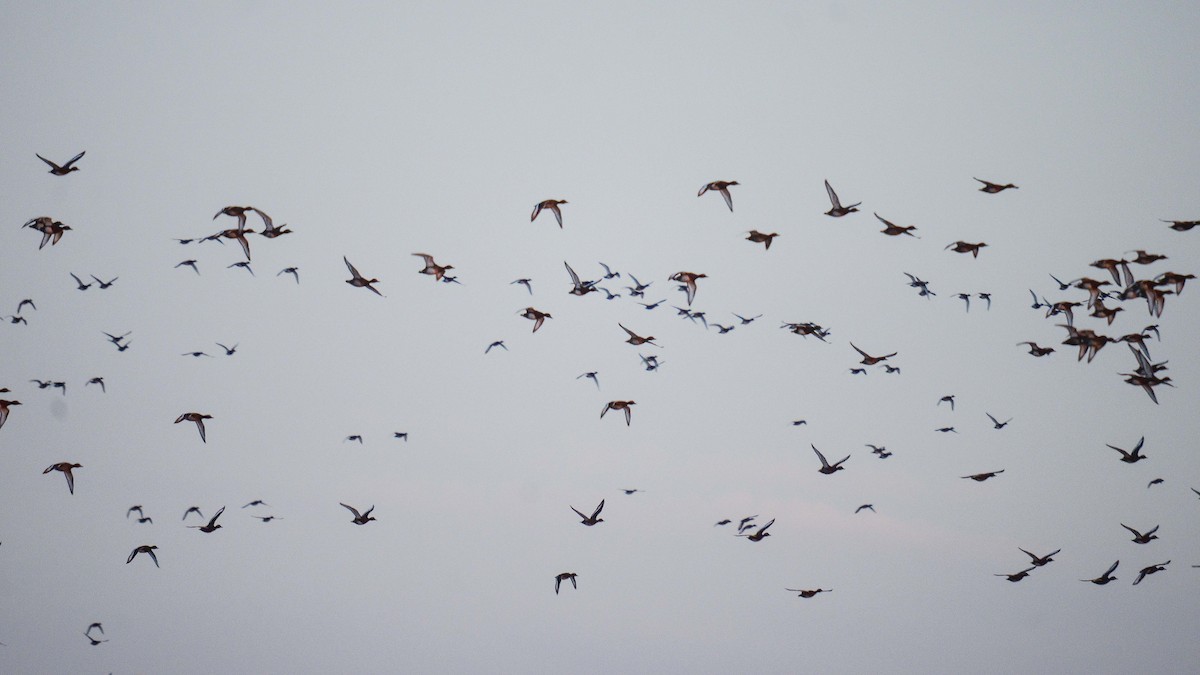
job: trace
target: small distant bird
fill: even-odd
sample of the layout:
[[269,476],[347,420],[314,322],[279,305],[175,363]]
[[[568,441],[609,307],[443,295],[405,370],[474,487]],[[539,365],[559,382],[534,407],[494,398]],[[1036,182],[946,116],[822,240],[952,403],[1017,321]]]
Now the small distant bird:
[[194,351],[192,352],[188,352],[180,354],[184,356],[189,356],[197,358],[202,357],[206,357],[213,358],[205,352],[199,351]]
[[831,209],[824,214],[834,217],[841,217],[850,213],[858,211],[857,206],[861,205],[861,202],[845,207],[842,206],[838,197],[828,180],[825,180],[825,186],[827,193],[832,205]]
[[260,520],[264,523],[267,523],[273,520],[278,519],[282,519],[281,517],[275,516],[251,516]]
[[195,506],[190,506],[185,512],[183,516],[182,520],[186,520],[187,516],[192,513],[196,513],[199,517],[203,518],[203,515],[199,507]]
[[1031,564],[1036,567],[1040,567],[1045,565],[1054,560],[1052,556],[1053,556],[1061,552],[1060,548],[1044,556],[1038,556],[1022,548],[1018,547],[1024,553],[1031,557]]
[[607,279],[618,278],[621,276],[621,272],[615,272],[606,264],[602,262],[598,262],[599,265],[604,268],[605,272],[603,279]]
[[762,317],[762,314],[747,318],[735,313],[732,313],[735,317],[739,319],[742,325],[747,325],[751,323],[757,319]]
[[772,520],[757,528],[754,533],[748,535],[742,534],[736,535],[748,538],[748,540],[756,542],[760,541],[766,537],[772,536],[766,530],[776,521],[773,518]]
[[627,401],[616,400],[608,402],[602,410],[600,417],[603,418],[608,410],[623,410],[628,427],[631,423],[631,406],[637,402],[631,400]]
[[632,495],[639,492],[644,492],[644,490],[638,489],[622,489],[623,492],[627,495]]
[[57,381],[52,383],[53,388],[58,388],[62,390],[62,395],[65,396],[66,394],[66,382]]
[[958,433],[956,429],[952,426],[948,427],[943,427],[935,429],[935,431],[943,433]]
[[992,422],[994,426],[994,429],[1002,429],[1006,426],[1011,422],[1013,418],[1009,418],[1009,419],[1003,422],[999,422],[996,418],[985,412],[985,414]]
[[178,268],[182,266],[187,266],[192,268],[197,275],[200,275],[197,265],[197,261],[194,259],[188,259],[190,260],[185,260],[177,264],[174,268]]
[[780,235],[777,233],[765,233],[754,230],[750,230],[746,239],[755,243],[763,243],[765,248],[768,251],[774,238]]
[[639,346],[648,343],[655,346],[659,346],[652,341],[656,338],[654,336],[642,337],[638,335],[626,327],[619,323],[618,325],[629,335],[629,338],[625,341],[632,345]]
[[876,212],[874,214],[876,218],[885,225],[885,229],[880,231],[884,234],[890,236],[907,235],[916,238],[921,238],[911,233],[916,230],[916,226],[899,226],[881,217]]
[[893,356],[897,356],[896,352],[882,356],[872,356],[858,348],[851,342],[849,345],[863,357],[860,363],[864,365],[874,365],[884,361]]
[[508,351],[508,349],[502,340],[491,342],[485,350],[485,354],[489,353],[492,349],[498,347]]
[[970,479],[977,482],[982,482],[994,477],[1005,471],[1003,469],[996,471],[980,473],[960,477],[964,479]]
[[89,289],[93,284],[92,283],[84,284],[80,278],[73,273],[69,273],[72,278],[76,281],[77,285],[77,289],[81,291],[85,291]]
[[1052,348],[1038,346],[1035,342],[1028,341],[1017,343],[1018,346],[1023,345],[1028,345],[1030,349],[1029,353],[1036,357],[1040,357],[1045,356],[1056,351]]
[[577,376],[577,380],[585,377],[592,380],[595,384],[599,391],[600,387],[598,380],[598,371],[589,371]]
[[108,289],[117,281],[119,277],[115,277],[109,281],[106,282],[100,279],[93,275],[89,275],[98,285],[99,289]]
[[1112,581],[1117,580],[1117,577],[1111,576],[1119,564],[1119,560],[1112,564],[1104,574],[1094,579],[1081,580],[1081,581],[1090,582],[1097,585],[1105,585]]
[[144,516],[143,507],[140,505],[135,505],[130,507],[127,511],[127,520],[134,511],[137,511],[139,518]]
[[190,528],[199,529],[201,532],[210,533],[223,527],[215,521],[223,514],[225,508],[223,505],[209,521],[205,526],[189,526]]
[[354,516],[353,523],[359,525],[364,525],[371,521],[378,520],[369,514],[375,509],[374,505],[366,511],[360,514],[358,510],[353,507],[343,503],[340,503],[340,505],[352,512]]
[[299,284],[298,267],[293,266],[282,269],[276,276],[280,276],[285,273],[292,274],[294,278],[296,283]]
[[37,308],[32,299],[24,299],[20,301],[16,311],[19,315],[25,305],[29,305],[36,312]]
[[947,395],[940,398],[937,404],[939,406],[944,402],[948,402],[952,411],[955,409],[955,395]]
[[576,578],[578,573],[568,572],[564,572],[555,576],[555,593],[559,595],[560,585],[562,581],[569,580],[571,583],[572,587],[577,589]]
[[680,271],[670,276],[669,280],[683,283],[687,294],[688,306],[690,307],[697,291],[697,279],[704,278],[708,276],[703,273],[696,273],[684,271]]
[[406,442],[408,441],[408,436],[409,436],[408,432],[394,432],[393,438],[402,440]]
[[740,520],[738,527],[738,532],[741,533],[753,526],[751,523],[754,519],[758,517],[757,514],[752,516],[746,517]]
[[279,226],[275,226],[270,216],[255,207],[253,210],[260,216],[264,223],[264,228],[259,234],[264,237],[269,239],[273,239],[282,235],[292,233],[291,229],[286,229],[286,223]]
[[1140,453],[1144,443],[1144,435],[1130,452],[1106,443],[1106,447],[1117,451],[1122,455],[1121,460],[1126,463],[1133,464],[1148,457]]
[[714,524],[714,527],[719,526],[723,526],[731,523],[732,521],[729,519],[724,519]]
[[214,343],[218,346],[225,350],[225,355],[229,356],[233,355],[236,351],[240,343],[236,343],[232,348],[221,343]]
[[1180,232],[1187,231],[1200,225],[1200,220],[1185,221],[1160,220],[1165,223],[1170,223],[1169,228]]
[[954,296],[964,301],[966,305],[966,310],[969,314],[969,310],[971,294],[967,293],[959,293]]
[[52,471],[59,471],[63,473],[66,479],[70,494],[73,494],[74,488],[74,479],[72,471],[75,468],[80,468],[83,466],[77,463],[60,462],[47,467],[43,472],[44,475]]
[[814,445],[810,444],[810,445],[820,460],[822,465],[818,472],[828,475],[844,469],[841,465],[851,457],[849,455],[841,460],[832,465],[827,461],[825,457]]
[[701,196],[710,190],[719,192],[724,199],[727,206],[731,212],[733,211],[732,198],[728,189],[730,186],[739,185],[738,181],[714,181],[704,185],[699,191],[697,197]]
[[38,154],[35,155],[50,167],[49,173],[58,176],[64,176],[73,171],[78,171],[80,167],[72,166],[83,157],[86,151],[83,151],[61,166],[52,161],[45,158]]
[[888,364],[883,364],[886,373],[891,374],[898,374],[902,371],[900,367],[892,366]]
[[138,524],[153,524],[152,518],[148,517],[142,517],[137,519]]
[[807,424],[807,420],[803,419],[797,419],[799,420],[794,420],[790,423],[794,426],[808,425]]
[[991,293],[982,292],[977,294],[979,298],[986,301],[986,309],[990,312],[991,300]]
[[159,548],[155,545],[140,545],[133,549],[129,555],[126,564],[128,564],[140,553],[145,553],[149,555],[153,561],[156,567],[160,567],[156,556],[153,550]]
[[1148,489],[1154,485],[1156,485],[1164,483],[1164,479],[1160,478],[1155,478],[1148,483],[1147,488]]
[[344,281],[355,287],[365,287],[381,297],[383,294],[371,285],[380,281],[374,278],[368,279],[361,275],[358,271],[348,260],[344,255],[343,259],[346,266],[352,275],[352,279]]
[[346,437],[343,442],[354,442],[356,441],[360,443],[360,446],[363,442],[363,439],[361,435],[350,435]]
[[569,264],[564,261],[564,265],[572,282],[572,288],[569,292],[569,294],[580,296],[586,295],[588,293],[597,291],[596,285],[597,281],[582,282],[578,275]]
[[241,508],[245,508],[253,506],[268,506],[270,505],[261,500],[255,500],[248,503]]
[[864,504],[855,509],[855,514],[856,514],[865,509],[869,510],[874,513],[875,511],[873,504]]
[[1152,565],[1141,569],[1138,576],[1133,583],[1133,585],[1137,585],[1147,576],[1160,571],[1165,571],[1166,567],[1172,561],[1168,560],[1167,562]]
[[561,230],[563,226],[562,219],[562,214],[559,205],[568,203],[567,200],[546,199],[536,204],[531,215],[530,221],[532,222],[539,216],[542,211],[547,209],[553,212],[553,213]]
[[93,630],[99,630],[101,634],[104,634],[104,630],[100,622],[94,622],[88,626],[85,632],[85,635],[90,633]]
[[971,253],[973,257],[977,258],[982,247],[988,246],[988,244],[982,242],[974,244],[959,240],[946,246],[944,250],[952,250],[959,253]]
[[1028,576],[1031,571],[1035,569],[1035,567],[1031,567],[1016,573],[1010,574],[996,574],[993,576],[999,576],[1004,577],[1011,582],[1018,582]]
[[195,412],[189,412],[180,415],[175,421],[176,424],[186,421],[195,422],[202,441],[206,443],[206,432],[204,422],[205,419],[212,419],[211,415],[197,413]]
[[1140,544],[1146,544],[1155,539],[1160,538],[1154,533],[1159,529],[1158,525],[1144,533],[1142,533],[1122,523],[1121,526],[1126,529],[1134,535],[1134,537],[1131,541]]
[[237,267],[242,268],[249,272],[252,276],[256,276],[251,267],[250,262],[246,261],[242,261],[227,266],[227,269]]
[[590,516],[585,515],[572,506],[570,507],[582,520],[580,522],[586,526],[594,526],[600,522],[604,522],[604,519],[598,517],[600,513],[603,509],[606,501],[602,499],[601,501]]
[[532,295],[531,279],[527,278],[523,278],[510,282],[510,285],[517,284],[522,285],[526,287],[529,294]]
[[1012,184],[1000,184],[994,183],[980,179],[973,178],[984,185],[978,190],[991,194],[998,193],[1006,189],[1016,189],[1019,187]]
[[716,327],[720,334],[725,334],[734,330],[736,326],[725,326],[721,324],[717,323],[712,323],[712,327]]
[[832,592],[833,589],[824,589],[820,588],[812,590],[785,588],[785,590],[799,593],[798,597],[805,598],[811,598],[820,593],[825,592]]
[[852,375],[859,374],[864,375],[868,374],[865,368],[852,368],[848,370]]
[[93,377],[85,383],[85,387],[92,384],[96,384],[100,385],[103,393],[106,393],[106,386],[104,381],[102,377]]
[[554,318],[548,313],[542,312],[532,307],[528,307],[519,314],[523,317],[534,321],[534,325],[531,332],[536,332],[542,326],[545,319],[550,318]]

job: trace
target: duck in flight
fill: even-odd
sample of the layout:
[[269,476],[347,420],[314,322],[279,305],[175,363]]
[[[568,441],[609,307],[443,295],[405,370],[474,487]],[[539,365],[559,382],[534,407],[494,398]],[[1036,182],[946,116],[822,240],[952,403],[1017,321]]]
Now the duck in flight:
[[851,457],[849,455],[841,460],[832,465],[827,461],[825,457],[814,445],[810,444],[810,445],[820,460],[822,465],[818,472],[828,475],[844,469],[841,465]]
[[833,589],[824,589],[820,588],[812,590],[799,589],[785,588],[785,590],[799,593],[798,597],[805,598],[811,598],[822,592],[832,592]]
[[621,323],[617,324],[630,336],[625,342],[637,346],[648,343],[655,346],[659,346],[652,341],[655,340],[655,336],[642,337],[625,327]]
[[223,505],[209,521],[206,525],[200,526],[187,526],[190,528],[198,529],[202,532],[206,533],[210,533],[222,527],[222,526],[215,521],[223,514],[225,508]]
[[1117,577],[1111,575],[1117,568],[1119,564],[1119,560],[1111,565],[1103,575],[1093,579],[1082,580],[1080,581],[1089,582],[1098,585],[1105,585],[1112,581],[1117,580]]
[[374,278],[368,279],[361,275],[358,271],[348,260],[344,255],[343,259],[346,266],[352,275],[352,279],[344,281],[355,287],[365,287],[381,297],[383,294],[371,285],[375,283],[379,283],[379,280]]
[[688,306],[690,307],[694,299],[697,289],[697,280],[701,278],[706,278],[707,274],[681,271],[670,276],[669,280],[683,283],[687,294]]
[[572,505],[570,508],[582,519],[580,523],[590,527],[604,521],[604,519],[598,517],[605,505],[605,500],[602,500],[589,517],[576,509]]
[[73,494],[74,488],[74,478],[72,472],[74,468],[83,468],[79,463],[60,462],[47,467],[43,472],[44,475],[52,471],[57,471],[62,472],[66,479],[70,494]]
[[964,479],[970,479],[977,482],[982,482],[994,477],[1005,471],[1003,469],[996,471],[979,473],[961,477]]
[[994,574],[994,576],[999,576],[1004,577],[1011,582],[1018,582],[1028,576],[1031,571],[1035,569],[1035,567],[1031,567],[1016,573],[1010,574]]
[[1121,461],[1129,464],[1133,464],[1139,461],[1147,458],[1147,456],[1140,453],[1144,443],[1144,435],[1130,452],[1106,443],[1106,447],[1118,451],[1121,455]]
[[844,207],[841,204],[838,196],[830,184],[828,180],[825,180],[825,186],[827,193],[832,205],[830,211],[825,212],[825,214],[833,217],[841,217],[853,212],[858,212],[857,206],[861,205],[861,202]]
[[563,226],[562,219],[562,214],[559,205],[568,203],[567,200],[546,199],[536,204],[531,215],[530,221],[533,222],[540,214],[544,210],[549,210],[553,212],[561,230]]
[[765,233],[754,230],[750,230],[746,239],[749,241],[756,243],[762,243],[767,251],[770,248],[774,238],[780,235],[777,233]]
[[899,226],[881,217],[876,213],[872,214],[885,225],[885,229],[881,230],[881,233],[891,236],[907,235],[916,238],[921,238],[911,233],[916,230],[917,226]]
[[569,580],[573,588],[577,589],[576,578],[578,573],[568,572],[557,574],[555,580],[555,594],[559,594],[560,586],[563,581]]
[[1155,539],[1160,538],[1154,533],[1159,529],[1158,525],[1144,533],[1141,532],[1122,523],[1121,526],[1126,529],[1134,535],[1134,537],[1131,541],[1140,544],[1146,544]]
[[548,313],[542,312],[532,307],[528,307],[520,313],[521,316],[534,321],[532,332],[536,332],[542,326],[545,319],[550,318],[554,318]]
[[159,548],[155,545],[140,545],[133,549],[129,555],[126,564],[131,563],[138,553],[147,553],[153,561],[156,567],[161,567],[153,550]]
[[732,198],[728,188],[735,185],[739,185],[738,181],[714,181],[704,185],[699,191],[697,195],[699,197],[709,191],[715,191],[720,193],[724,199],[727,206],[731,212],[733,211]]
[[0,400],[0,428],[2,428],[9,417],[10,410],[10,406],[23,404],[17,400]]
[[1018,547],[1020,550],[1031,558],[1031,564],[1036,567],[1040,567],[1045,565],[1054,560],[1052,556],[1053,556],[1061,552],[1060,548],[1044,556],[1038,556],[1022,548]]
[[212,419],[211,415],[204,414],[193,412],[189,412],[180,415],[175,421],[176,424],[186,421],[194,422],[196,425],[201,438],[202,442],[206,443],[206,431],[204,423],[204,419]]
[[773,518],[772,520],[759,527],[752,533],[748,535],[746,534],[739,534],[735,536],[746,537],[749,541],[757,542],[772,535],[766,530],[771,527],[775,521]]
[[631,406],[637,402],[631,400],[625,401],[617,400],[608,402],[602,410],[600,417],[603,418],[608,410],[619,410],[624,411],[625,419],[628,427],[631,423]]
[[973,179],[984,185],[978,190],[990,194],[995,194],[1007,189],[1016,189],[1019,187],[1012,184],[1000,184],[994,183],[980,179],[976,178]]
[[374,509],[374,505],[370,508],[361,514],[357,509],[344,503],[338,503],[342,506],[352,512],[354,516],[352,523],[359,525],[364,525],[371,521],[378,520],[370,515]]
[[38,154],[36,156],[50,167],[49,173],[58,176],[64,176],[73,171],[78,171],[80,167],[72,166],[85,155],[86,151],[79,153],[70,160],[61,166],[52,161],[45,158]]

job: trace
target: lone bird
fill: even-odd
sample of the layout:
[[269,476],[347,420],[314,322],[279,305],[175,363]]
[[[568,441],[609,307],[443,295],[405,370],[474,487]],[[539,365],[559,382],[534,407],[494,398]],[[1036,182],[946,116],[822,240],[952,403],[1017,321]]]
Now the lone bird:
[[822,465],[818,472],[828,475],[844,469],[841,465],[851,457],[849,455],[834,464],[829,464],[824,455],[812,444],[810,445],[820,460]]
[[294,278],[296,283],[299,284],[298,267],[293,266],[282,269],[277,275],[278,276],[285,274],[292,274]]
[[765,233],[754,230],[750,230],[746,239],[755,243],[760,243],[764,244],[766,250],[769,250],[774,238],[780,235],[777,233]]
[[1003,469],[996,471],[979,473],[961,477],[964,479],[970,479],[978,482],[982,482],[994,477],[1005,471]]
[[983,184],[983,186],[978,190],[991,194],[998,193],[1006,189],[1016,189],[1019,187],[1012,184],[1000,184],[994,183],[980,179],[975,178],[973,179]]
[[856,514],[863,510],[869,510],[874,513],[876,512],[872,504],[864,504],[855,509],[855,514]]
[[503,340],[500,340],[491,342],[485,350],[485,354],[489,353],[492,349],[498,347],[508,351],[508,349],[505,344]]
[[595,384],[599,391],[600,387],[598,380],[598,371],[589,371],[577,376],[577,380],[585,377],[592,380]]
[[1106,443],[1106,447],[1118,451],[1121,455],[1121,461],[1131,464],[1137,463],[1139,461],[1147,458],[1147,456],[1140,453],[1144,443],[1144,435],[1130,452]]
[[795,589],[785,588],[785,590],[799,593],[798,597],[805,598],[811,598],[820,593],[825,592],[832,592],[833,589],[824,589],[820,588],[813,590]]
[[44,475],[52,471],[59,471],[63,473],[66,479],[70,494],[73,494],[74,488],[74,479],[72,471],[75,468],[82,468],[82,465],[76,463],[60,462],[47,467],[43,472]]
[[582,519],[580,522],[586,526],[593,526],[601,522],[605,522],[603,518],[597,518],[605,506],[605,502],[602,498],[602,500],[589,517],[571,506],[570,508]]
[[204,422],[205,419],[212,419],[211,415],[204,414],[193,412],[189,412],[180,415],[175,421],[176,424],[186,421],[195,422],[202,441],[206,443],[206,432]]
[[572,587],[577,589],[576,578],[578,573],[568,572],[557,574],[555,580],[555,593],[559,594],[561,582],[568,580],[571,582]]
[[889,358],[898,354],[895,352],[882,356],[872,356],[858,348],[851,342],[849,345],[863,357],[860,363],[864,365],[873,365],[885,361]]
[[602,410],[600,417],[603,418],[608,410],[623,410],[627,425],[630,426],[631,422],[631,406],[637,402],[630,400],[626,401],[618,400],[608,402]]
[[699,191],[697,195],[699,197],[709,191],[715,191],[720,193],[724,199],[727,206],[731,212],[733,211],[732,198],[728,189],[730,186],[739,185],[738,181],[714,181],[704,185]]
[[530,221],[533,222],[540,214],[544,210],[549,210],[553,212],[561,230],[563,226],[562,219],[562,214],[559,205],[569,203],[565,200],[547,199],[536,204],[531,215]]
[[1002,429],[1006,426],[1011,422],[1013,418],[1009,418],[1009,419],[1003,422],[999,422],[995,417],[985,412],[985,414],[992,422],[994,426],[994,429]]
[[85,155],[86,151],[83,151],[61,166],[52,161],[45,158],[38,154],[36,156],[50,167],[49,173],[58,176],[64,176],[73,171],[78,171],[80,167],[72,166]]
[[354,516],[353,523],[359,525],[364,525],[371,521],[378,520],[369,514],[375,509],[374,505],[370,508],[361,514],[358,510],[353,507],[343,503],[339,504],[353,513]]

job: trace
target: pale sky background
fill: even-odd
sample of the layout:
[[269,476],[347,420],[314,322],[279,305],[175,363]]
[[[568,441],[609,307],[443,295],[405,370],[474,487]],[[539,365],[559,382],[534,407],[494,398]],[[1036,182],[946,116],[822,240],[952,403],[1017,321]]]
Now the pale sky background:
[[[1135,274],[1196,273],[1200,231],[1174,232],[1158,219],[1200,219],[1199,6],[1187,3],[1100,3],[1068,10],[1043,3],[515,3],[5,3],[0,30],[0,316],[32,297],[27,326],[1,323],[0,383],[19,401],[0,435],[0,673],[582,672],[1195,672],[1200,603],[1200,457],[1197,453],[1199,287],[1168,298],[1161,320],[1132,300],[1110,328],[1080,311],[1076,323],[1114,337],[1160,324],[1153,360],[1171,362],[1157,405],[1117,376],[1135,366],[1124,344],[1078,364],[1057,322],[1030,308],[1029,288],[1052,300],[1086,298],[1049,278],[1108,277],[1088,263],[1139,248],[1170,257]],[[212,215],[229,204],[258,206],[295,232],[270,241],[250,234],[255,276],[226,266],[243,259],[237,244],[177,244],[233,225]],[[666,277],[681,270],[704,272],[693,308],[726,325],[736,313],[764,318],[723,335],[676,316],[684,297]],[[602,283],[622,298],[571,297],[563,260],[591,280],[605,261],[624,276]],[[768,539],[754,544],[713,523],[753,515],[776,520]],[[226,511],[212,535],[185,528],[179,517],[188,506]],[[20,223],[45,214],[74,227],[53,247]],[[1017,584],[995,576],[1028,566],[1019,548],[1061,554]],[[455,267],[460,286],[419,275],[419,250]],[[903,369],[850,376],[859,359],[849,341]],[[829,219],[823,179],[862,212]],[[833,330],[827,345],[778,328],[808,320]],[[50,176],[34,153],[62,162],[86,149],[78,173]],[[921,239],[884,237],[871,212],[917,229]],[[210,413],[207,444],[175,417],[186,411]],[[387,296],[346,285],[345,255]],[[548,213],[529,223],[534,203],[565,198],[561,231]],[[1106,444],[1130,448],[1144,435],[1147,461],[1126,466]],[[851,454],[843,472],[821,476],[810,442],[834,460]],[[618,322],[659,339],[661,350],[628,346]],[[78,291],[68,273],[120,279],[109,289]],[[75,495],[45,466],[78,461]],[[650,285],[644,310],[623,290],[629,272]],[[358,528],[338,502],[376,509],[377,522]],[[530,305],[554,315],[536,335],[517,313]],[[942,250],[958,239],[990,244],[977,259]],[[702,184],[733,179],[734,213]],[[588,512],[605,498],[604,523],[584,528],[569,506]],[[138,544],[157,544],[160,565],[124,558]],[[781,233],[769,251],[743,239],[749,229]],[[982,194],[972,176],[1021,186],[997,195]],[[80,633],[99,620],[111,641],[92,648]],[[631,427],[602,406],[636,399]],[[1014,344],[1026,339],[1060,350],[1039,360]],[[920,298],[902,273],[926,278],[938,297]],[[1170,567],[1133,588],[1138,568],[1168,560]],[[1134,544],[1120,522],[1161,536],[1146,546]],[[553,594],[554,574],[578,572],[578,587]],[[119,354],[101,333],[129,332],[132,348]],[[1084,584],[1119,558],[1116,583]],[[955,292],[993,293],[966,312]],[[29,384],[30,378],[67,381],[67,394]],[[658,353],[662,368],[646,373],[637,354]],[[806,601],[784,588],[834,588]],[[154,524],[124,518],[139,503]],[[1005,469],[984,484],[960,476]],[[599,370],[601,390],[576,375]],[[1014,422],[995,431],[984,412]],[[202,275],[174,265],[195,257]],[[896,453],[881,462],[865,443]],[[532,277],[533,297],[511,280]],[[296,265],[302,282],[275,273]],[[108,394],[84,382],[103,375]],[[214,343],[241,345],[229,358]]]

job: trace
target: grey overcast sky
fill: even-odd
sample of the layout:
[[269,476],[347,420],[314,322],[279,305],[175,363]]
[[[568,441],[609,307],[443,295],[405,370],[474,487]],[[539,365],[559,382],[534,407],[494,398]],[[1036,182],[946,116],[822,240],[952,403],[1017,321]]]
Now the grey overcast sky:
[[[28,325],[0,322],[0,385],[14,405],[0,438],[0,673],[570,672],[574,673],[1193,672],[1200,659],[1200,509],[1198,288],[1168,296],[1161,318],[1129,299],[1111,326],[1076,307],[1075,324],[1115,338],[1160,325],[1148,348],[1176,387],[1157,387],[1159,406],[1121,377],[1137,366],[1125,344],[1110,344],[1088,365],[1030,297],[1086,302],[1087,293],[1052,281],[1109,277],[1090,262],[1148,251],[1169,259],[1131,268],[1139,279],[1199,270],[1200,231],[1176,232],[1160,221],[1199,219],[1200,6],[1193,3],[311,3],[4,2],[0,34],[0,317],[20,310]],[[253,275],[232,265],[244,259],[237,242],[177,244],[234,226],[222,207],[252,204],[295,232],[270,240],[250,234]],[[599,284],[622,297],[571,296],[564,260],[590,281],[608,264],[623,276]],[[669,275],[702,272],[692,310],[706,312],[709,329],[676,313],[687,301]],[[20,224],[42,215],[72,226],[56,246]],[[411,253],[432,253],[462,284],[436,283]],[[860,359],[850,342],[902,369],[850,375]],[[775,520],[763,542],[733,537],[739,519]],[[224,527],[206,535],[179,519],[194,504]],[[1029,566],[1021,547],[1056,559],[1015,584],[1001,578]],[[831,219],[823,180],[861,211]],[[35,153],[61,163],[86,149],[77,172],[53,177]],[[386,296],[347,285],[344,255]],[[1147,461],[1125,465],[1108,444],[1129,449],[1144,435]],[[827,343],[779,328],[803,321],[828,328]],[[701,185],[732,179],[733,212]],[[1122,526],[1160,527],[1158,541],[1137,545]],[[943,250],[957,240],[988,243],[978,258]],[[177,415],[209,413],[206,443]],[[359,528],[339,502],[374,510],[377,520]],[[604,499],[603,524],[585,528],[569,507],[588,513]],[[873,211],[921,237],[885,237]],[[519,313],[529,305],[553,315],[537,333]],[[79,463],[73,496],[51,463]],[[562,198],[563,227],[531,208]],[[810,443],[846,465],[823,476]],[[750,229],[780,234],[769,250],[744,238]],[[143,555],[124,563],[135,546],[156,544],[160,570]],[[602,407],[633,399],[632,425]],[[1037,359],[1015,344],[1028,339],[1058,351]],[[118,281],[80,292],[70,274]],[[108,641],[92,647],[81,632],[102,621]],[[1168,568],[1133,587],[1139,568],[1170,560]],[[632,347],[618,322],[662,345]],[[1118,582],[1086,584],[1119,559]],[[577,572],[578,587],[552,591],[558,573]],[[903,273],[927,280],[936,297],[920,297]],[[1020,187],[987,195],[973,177]],[[784,588],[834,589],[807,600]],[[68,389],[38,389],[31,379],[66,381]],[[654,353],[662,365],[647,372],[637,355]],[[129,332],[121,353],[103,335]],[[630,273],[650,287],[632,299]],[[125,517],[136,503],[154,523]],[[961,476],[1004,469],[985,483]]]

